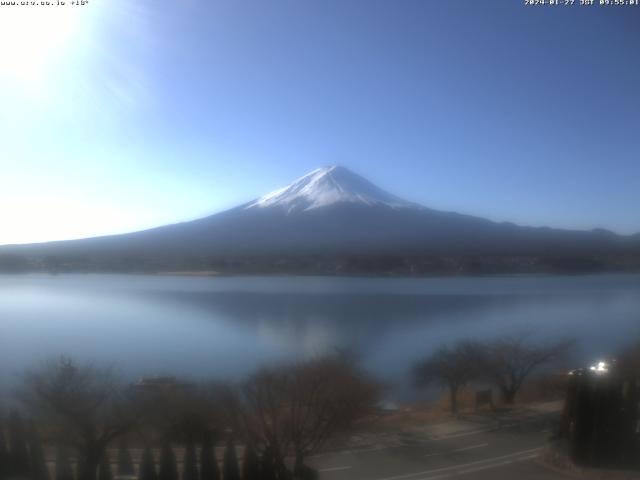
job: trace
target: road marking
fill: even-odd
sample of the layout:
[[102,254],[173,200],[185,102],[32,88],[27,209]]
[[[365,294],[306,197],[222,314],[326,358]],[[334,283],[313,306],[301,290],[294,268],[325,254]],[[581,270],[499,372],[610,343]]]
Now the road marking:
[[508,454],[475,461],[462,464],[453,465],[424,471],[382,478],[376,480],[399,480],[414,477],[449,471],[453,470],[457,471],[462,468],[485,463],[485,464],[509,460],[514,460],[528,454],[539,451],[542,447],[536,447],[536,448],[519,451]]
[[396,448],[399,446],[385,446],[381,447],[375,447],[364,449],[357,449],[347,450],[346,452],[351,454],[362,453],[378,451],[394,448]]
[[432,440],[436,441],[462,437],[466,436],[475,435],[483,433],[493,432],[518,426],[523,424],[513,423],[508,423],[510,424],[499,425],[488,428],[459,432],[461,433],[446,434],[438,436],[428,437]]
[[524,455],[513,459],[476,467],[455,472],[458,474],[466,474],[488,469],[494,468],[500,466],[515,463],[513,462],[528,460],[533,459],[537,457],[537,453],[533,453],[535,454]]
[[482,429],[460,432],[461,433],[448,434],[437,436],[428,437],[432,440],[437,441],[450,439],[479,434],[481,433],[485,433],[497,430],[497,428],[489,428],[487,429]]
[[484,443],[482,444],[474,445],[457,449],[453,451],[456,452],[470,450],[484,447],[489,445],[488,443]]
[[445,455],[452,453],[465,451],[485,447],[489,445],[488,443],[484,443],[482,444],[474,445],[466,447],[456,449],[445,452],[433,453],[425,455],[425,457],[429,457]]
[[342,466],[338,467],[334,467],[321,469],[317,470],[320,472],[327,472],[340,471],[350,469],[353,467],[351,466]]
[[394,448],[400,448],[404,445],[396,445],[394,446],[388,446],[376,447],[357,449],[353,449],[328,452],[307,456],[306,458],[319,458],[329,456],[353,454],[362,453],[372,452],[386,450]]
[[537,453],[529,455],[518,457],[511,460],[507,460],[488,464],[464,470],[456,471],[449,473],[433,476],[425,477],[417,480],[444,480],[462,475],[465,475],[470,473],[474,473],[485,470],[496,468],[503,466],[512,464],[516,462],[530,460],[537,457]]
[[[473,430],[463,431],[457,433],[438,435],[427,436],[425,437],[432,441],[439,441],[475,435],[483,433],[493,432],[518,426],[531,422],[531,420],[525,419],[519,422],[497,425],[487,428]],[[363,453],[402,448],[407,445],[390,445],[388,446],[376,447],[357,449],[359,448],[345,450],[324,452],[309,456],[306,458],[319,458],[334,455],[339,455]],[[540,414],[542,415],[532,417],[533,420],[537,420],[541,417],[549,416],[554,414]],[[548,430],[542,430],[542,433],[547,433],[550,431]]]

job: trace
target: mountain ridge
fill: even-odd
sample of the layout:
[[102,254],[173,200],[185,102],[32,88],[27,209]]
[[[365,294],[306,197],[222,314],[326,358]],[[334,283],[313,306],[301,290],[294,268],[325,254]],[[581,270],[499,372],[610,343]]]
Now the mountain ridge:
[[512,223],[494,221],[470,215],[436,210],[404,200],[378,187],[364,178],[343,167],[333,165],[317,169],[287,185],[239,206],[199,219],[126,234],[35,244],[0,247],[0,255],[22,255],[30,266],[45,265],[48,258],[76,258],[75,264],[84,262],[89,271],[92,265],[118,265],[126,268],[127,262],[161,269],[175,266],[188,257],[197,268],[208,269],[214,263],[230,258],[269,258],[272,263],[291,257],[308,258],[321,256],[342,259],[355,256],[413,258],[441,257],[528,258],[564,257],[601,258],[626,256],[640,252],[640,236],[623,236],[601,229],[589,231],[520,226]]

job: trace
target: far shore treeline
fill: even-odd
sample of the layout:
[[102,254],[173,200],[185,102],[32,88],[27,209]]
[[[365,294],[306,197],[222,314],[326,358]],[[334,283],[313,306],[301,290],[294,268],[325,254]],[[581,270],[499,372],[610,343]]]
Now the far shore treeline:
[[168,272],[226,274],[358,275],[404,276],[509,274],[544,273],[570,274],[619,272],[640,273],[640,251],[629,250],[615,253],[532,254],[436,255],[414,254],[354,254],[290,255],[285,256],[269,255],[220,256],[216,257],[198,256],[92,255],[55,255],[31,256],[16,254],[0,253],[0,273],[22,273],[33,272],[62,273],[147,273],[151,274]]

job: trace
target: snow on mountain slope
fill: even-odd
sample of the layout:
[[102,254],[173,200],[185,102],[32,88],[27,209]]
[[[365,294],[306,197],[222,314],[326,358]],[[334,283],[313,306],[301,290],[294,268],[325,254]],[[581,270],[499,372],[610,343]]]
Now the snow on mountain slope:
[[288,213],[305,211],[340,203],[346,203],[370,206],[384,206],[395,209],[424,209],[420,205],[405,201],[381,189],[362,177],[343,167],[337,166],[330,166],[317,169],[298,179],[291,184],[267,194],[248,204],[244,209],[269,208],[282,208]]

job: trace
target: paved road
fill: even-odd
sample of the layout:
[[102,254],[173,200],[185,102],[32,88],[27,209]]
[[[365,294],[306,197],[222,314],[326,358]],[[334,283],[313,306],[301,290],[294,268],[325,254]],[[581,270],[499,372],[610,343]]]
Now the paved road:
[[558,413],[534,413],[528,412],[503,416],[475,417],[455,422],[454,428],[407,429],[396,436],[396,444],[380,445],[315,456],[308,461],[319,470],[321,480],[437,480],[453,478],[505,480],[561,479],[565,477],[544,468],[536,462],[538,451],[547,443]]

